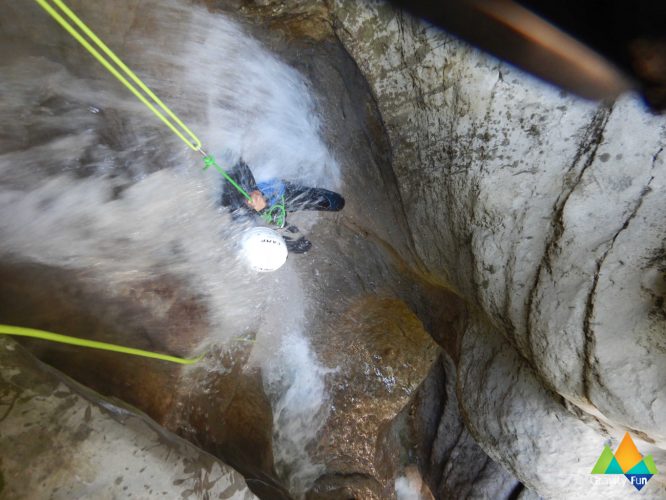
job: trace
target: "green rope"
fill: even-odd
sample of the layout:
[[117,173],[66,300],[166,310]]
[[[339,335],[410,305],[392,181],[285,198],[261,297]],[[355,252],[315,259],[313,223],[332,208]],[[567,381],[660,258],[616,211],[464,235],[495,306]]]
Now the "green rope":
[[[212,166],[247,199],[251,201],[251,196],[218,165],[212,155],[205,154],[200,140],[150,89],[75,13],[60,0],[52,0],[53,4],[70,20],[74,23],[75,27],[59,12],[45,0],[34,0],[106,69],[178,137],[190,148],[203,156],[204,170]],[[182,364],[192,364],[198,362],[204,355],[191,359],[187,359],[101,342],[87,340],[29,328],[0,325],[0,334],[31,337],[56,342],[152,358]],[[285,215],[283,206],[281,221],[283,225]],[[96,48],[82,35],[84,34],[92,41]],[[83,32],[77,31],[76,26]]]
[[203,358],[204,354],[192,359],[187,359],[159,353],[102,342],[78,338],[31,328],[13,326],[0,324],[0,334],[28,337],[96,349],[109,351],[150,358],[186,365],[195,364]]
[[281,198],[281,203],[276,203],[264,212],[261,216],[267,223],[272,223],[280,228],[284,227],[286,220],[286,216],[285,199],[283,194]]
[[216,162],[212,155],[208,155],[204,157],[204,170],[206,170],[212,166],[229,182],[244,196],[247,200],[252,201],[252,197],[225,172]]
[[[118,80],[179,138],[191,149],[201,154],[204,158],[204,170],[213,165],[246,199],[251,200],[250,195],[219,167],[212,156],[205,153],[202,148],[202,143],[198,138],[158,97],[75,13],[60,0],[51,0],[76,26],[74,26],[45,0],[34,0],[75,39],[106,69]],[[97,47],[96,49],[83,35],[84,33]],[[76,30],[77,26],[82,33]],[[99,48],[105,55],[100,53]]]
[[[195,151],[199,151],[202,147],[200,140],[195,135],[123,62],[79,17],[60,0],[53,0],[54,4],[86,35],[90,38],[95,45],[104,52],[109,59],[106,58],[79,33],[74,26],[57,11],[45,0],[35,0],[39,5],[49,14],[101,64],[163,122],[189,147]],[[152,101],[151,103],[121,72],[131,79]],[[155,106],[156,104],[165,114],[159,111]],[[115,63],[120,71],[113,66],[111,62]],[[168,116],[175,124],[169,121]],[[190,139],[185,138],[187,134]]]

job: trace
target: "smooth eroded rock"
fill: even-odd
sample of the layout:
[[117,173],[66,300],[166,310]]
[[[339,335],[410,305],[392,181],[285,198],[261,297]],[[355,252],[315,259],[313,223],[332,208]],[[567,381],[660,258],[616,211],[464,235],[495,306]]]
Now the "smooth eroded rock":
[[199,498],[204,495],[227,499],[248,499],[255,498],[238,472],[160,427],[145,415],[123,404],[106,400],[42,364],[12,340],[0,337],[0,498],[13,499],[49,498],[58,499],[81,498],[113,498],[173,496],[184,498]]

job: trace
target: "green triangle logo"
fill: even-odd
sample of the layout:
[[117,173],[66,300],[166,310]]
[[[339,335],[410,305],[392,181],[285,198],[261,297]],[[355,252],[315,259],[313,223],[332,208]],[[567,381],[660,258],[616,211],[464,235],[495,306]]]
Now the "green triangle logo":
[[644,462],[650,474],[656,475],[658,472],[653,459],[652,455],[648,455],[644,457]]
[[615,461],[616,463],[614,455],[612,451],[608,446],[604,446],[604,448],[600,456],[591,473],[594,474],[605,474],[608,468],[612,461]]

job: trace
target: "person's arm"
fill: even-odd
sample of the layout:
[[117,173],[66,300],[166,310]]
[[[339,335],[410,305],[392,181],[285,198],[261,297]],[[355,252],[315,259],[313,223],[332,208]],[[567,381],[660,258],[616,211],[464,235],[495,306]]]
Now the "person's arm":
[[226,181],[224,183],[222,198],[222,205],[230,207],[233,209],[243,208],[258,211],[262,209],[256,207],[261,207],[262,197],[252,173],[248,165],[241,159],[227,173],[241,188],[253,198],[252,203],[240,192],[236,188]]
[[248,165],[241,159],[238,164],[234,166],[233,170],[235,179],[248,193],[258,189],[255,179]]
[[252,199],[250,200],[245,199],[246,205],[258,212],[266,208],[267,203],[262,193],[258,188],[254,177],[248,165],[241,159],[235,169],[239,179],[239,184],[245,188]]

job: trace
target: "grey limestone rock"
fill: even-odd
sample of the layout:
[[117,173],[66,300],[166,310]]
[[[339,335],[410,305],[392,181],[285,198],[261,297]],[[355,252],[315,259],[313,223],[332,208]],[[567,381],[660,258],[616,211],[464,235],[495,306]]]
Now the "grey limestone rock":
[[160,496],[192,498],[248,499],[255,498],[238,472],[187,442],[163,429],[145,415],[121,403],[106,400],[38,361],[12,340],[0,337],[0,499],[32,499],[37,498],[70,499],[154,498]]
[[[666,204],[661,193],[666,173],[666,118],[651,115],[635,96],[626,96],[613,103],[596,104],[579,100],[534,79],[380,3],[336,1],[333,8],[339,23],[338,35],[367,78],[380,108],[392,147],[394,167],[417,252],[430,272],[449,280],[464,297],[479,309],[464,334],[460,368],[466,421],[483,448],[544,497],[583,496],[593,479],[588,473],[605,438],[616,444],[626,429],[642,441],[638,449],[661,456],[666,448],[663,381],[666,374],[665,328],[663,309],[663,252]],[[542,457],[566,454],[572,440],[576,441],[576,460],[552,462],[569,469],[561,473],[583,474],[579,482],[554,481],[554,472],[531,474],[530,469]],[[504,390],[534,408],[516,415],[502,411]],[[478,398],[466,370],[468,361],[479,378],[492,379],[495,386]],[[664,484],[657,475],[644,494],[662,495]],[[511,418],[536,431],[508,433]],[[483,357],[490,341],[506,357]],[[488,370],[490,361],[504,370],[501,377]]]

